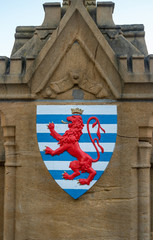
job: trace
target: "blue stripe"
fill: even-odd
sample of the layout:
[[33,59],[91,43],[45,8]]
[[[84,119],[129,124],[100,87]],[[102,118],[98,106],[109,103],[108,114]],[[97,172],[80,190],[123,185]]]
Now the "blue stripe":
[[[64,170],[49,170],[49,172],[54,179],[57,180],[63,180],[63,177],[62,179],[63,175],[62,175],[64,172]],[[88,179],[86,178],[90,175],[87,173],[81,173],[80,175],[73,179],[76,180],[82,178]],[[100,178],[104,171],[97,171],[97,173],[94,178],[94,180],[98,180]],[[66,171],[69,175],[73,173],[73,171],[71,170],[66,170]]]
[[[49,133],[37,133],[37,138],[38,142],[57,142],[57,140],[52,137]],[[99,141],[107,143],[112,143],[116,142],[116,138],[117,134],[111,133],[107,134],[106,132],[105,134],[101,134],[101,140]],[[82,134],[81,138],[80,138],[79,142],[91,142],[89,135],[90,134]],[[91,135],[93,139],[98,137],[97,136],[96,134],[95,134],[91,134]],[[61,135],[63,135],[62,133]]]
[[[37,115],[37,124],[48,124],[49,122],[53,122],[57,124],[61,124],[61,120],[66,121],[67,121],[67,117],[71,115]],[[117,115],[94,115],[98,118],[101,124],[117,124]],[[93,115],[82,115],[83,122],[86,123],[89,118],[90,117],[95,116]],[[92,120],[90,123],[92,124],[92,123],[96,121]]]
[[[44,153],[46,152],[42,151],[40,152],[42,157],[43,161],[72,161],[77,159],[71,155],[67,152],[65,152],[63,153],[58,156],[59,155],[51,156],[50,154],[46,154]],[[105,153],[100,153],[100,157],[99,161],[104,161],[102,162],[109,161],[110,161],[112,154],[112,152],[105,152],[107,153],[103,152]],[[90,155],[88,156],[90,156],[94,159],[98,158],[97,157],[97,153],[95,152],[88,152],[86,153]]]
[[65,192],[69,194],[72,198],[76,199],[83,195],[84,193],[88,191],[87,189],[83,190],[85,189],[80,190],[76,189],[78,190],[74,189],[63,189]]

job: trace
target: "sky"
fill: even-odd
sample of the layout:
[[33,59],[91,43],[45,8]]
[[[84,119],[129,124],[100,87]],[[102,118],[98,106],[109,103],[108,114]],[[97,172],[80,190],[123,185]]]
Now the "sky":
[[[15,30],[17,26],[38,26],[42,24],[44,18],[44,14],[43,3],[48,2],[62,2],[59,0],[52,0],[48,1],[38,0],[7,0],[3,1],[1,0],[0,5],[0,56],[5,56],[10,57],[11,51],[13,47]],[[150,54],[153,54],[153,0],[114,0],[115,6],[113,17],[115,24],[144,24],[145,28],[145,37],[149,55]]]

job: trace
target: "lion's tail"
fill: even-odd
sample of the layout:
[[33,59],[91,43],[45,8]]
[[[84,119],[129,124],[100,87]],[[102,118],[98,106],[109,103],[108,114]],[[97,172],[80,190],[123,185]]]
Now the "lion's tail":
[[[105,134],[105,131],[101,126],[98,118],[96,117],[90,117],[87,122],[87,130],[90,138],[95,148],[97,153],[97,157],[96,159],[92,159],[92,162],[97,162],[100,158],[100,154],[98,149],[95,143],[96,141],[99,148],[100,148],[102,153],[104,153],[104,149],[99,143],[100,137],[101,139],[100,128]],[[97,134],[98,138],[96,138],[92,139],[91,134],[89,128],[89,122],[92,120],[94,119],[96,121],[92,124],[92,128],[94,128],[98,123],[98,127]]]

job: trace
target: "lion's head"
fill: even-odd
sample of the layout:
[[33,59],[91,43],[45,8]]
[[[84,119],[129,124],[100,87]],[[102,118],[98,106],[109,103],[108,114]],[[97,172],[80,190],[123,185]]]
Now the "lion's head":
[[74,115],[67,117],[67,121],[72,123],[67,124],[69,125],[67,126],[70,128],[76,128],[80,130],[81,129],[82,130],[84,126],[82,118],[80,115]]
[[67,117],[67,121],[71,123],[68,124],[69,130],[66,131],[62,137],[59,142],[60,145],[63,145],[65,143],[73,143],[77,141],[79,141],[80,138],[82,134],[82,130],[84,126],[82,118],[80,115],[74,115]]

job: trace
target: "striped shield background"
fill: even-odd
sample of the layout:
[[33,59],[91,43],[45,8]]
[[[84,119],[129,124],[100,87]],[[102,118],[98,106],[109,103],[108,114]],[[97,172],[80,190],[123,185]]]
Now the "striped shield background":
[[[49,172],[53,178],[62,189],[75,199],[79,197],[92,187],[101,176],[105,170],[110,160],[114,150],[116,140],[117,132],[117,105],[37,105],[37,121],[36,125],[37,131],[37,138],[40,151],[43,160]],[[63,135],[67,129],[68,131],[68,125],[61,122],[62,120],[66,122],[66,118],[72,115],[71,110],[73,108],[79,108],[83,110],[82,118],[84,124],[83,133],[79,141],[80,146],[82,150],[90,155],[93,159],[97,159],[97,154],[95,149],[89,137],[86,124],[89,117],[96,116],[99,120],[101,125],[105,130],[104,134],[101,130],[101,135],[100,144],[104,149],[104,153],[100,153],[100,158],[98,162],[92,163],[92,167],[97,173],[93,180],[91,181],[90,185],[80,185],[77,180],[81,178],[87,178],[89,173],[83,173],[77,177],[73,180],[66,180],[61,177],[65,170],[67,173],[72,174],[73,172],[69,167],[70,162],[76,159],[68,153],[66,151],[60,155],[51,156],[50,154],[45,154],[44,150],[46,145],[54,150],[59,147],[58,142],[50,134],[50,132],[47,126],[52,121],[55,125],[55,129],[59,134]],[[97,137],[96,134],[98,128],[92,128],[92,121],[89,129],[93,138]]]

